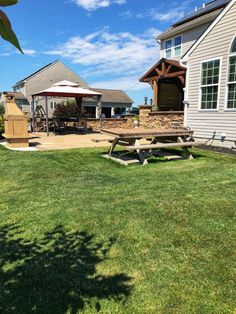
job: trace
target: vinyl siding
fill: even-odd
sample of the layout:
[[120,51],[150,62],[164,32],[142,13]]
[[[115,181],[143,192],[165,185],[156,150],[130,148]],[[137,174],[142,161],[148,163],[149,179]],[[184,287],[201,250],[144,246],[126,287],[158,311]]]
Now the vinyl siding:
[[[222,133],[226,133],[226,141],[236,141],[236,111],[229,111],[225,110],[227,91],[227,82],[229,50],[233,39],[236,34],[236,3],[231,8],[216,25],[192,53],[189,58],[188,65],[189,76],[188,89],[188,102],[189,100],[188,119],[187,123],[195,132],[195,137],[208,138],[212,137],[214,131],[216,131],[217,138],[220,138]],[[207,60],[216,58],[221,58],[221,69],[218,111],[199,111],[200,97],[200,86],[201,62]]]
[[[190,48],[195,42],[203,33],[208,27],[210,24],[211,23],[207,23],[191,29],[188,30],[183,33],[180,33],[174,36],[175,37],[182,35],[182,41],[183,39],[182,48],[182,55],[184,55]],[[162,58],[165,57],[164,47],[165,43],[166,40],[162,40],[161,45],[160,57]],[[177,57],[179,58],[172,58],[175,60],[180,60],[181,57]],[[172,37],[168,38],[171,39]]]

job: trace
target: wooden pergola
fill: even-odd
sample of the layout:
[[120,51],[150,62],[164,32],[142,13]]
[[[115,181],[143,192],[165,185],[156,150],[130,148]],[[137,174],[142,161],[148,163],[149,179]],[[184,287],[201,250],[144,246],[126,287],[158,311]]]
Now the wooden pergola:
[[186,69],[187,68],[183,66],[177,61],[163,58],[159,61],[149,70],[141,77],[139,81],[142,82],[149,83],[151,86],[153,90],[153,103],[154,109],[158,109],[158,96],[159,84],[165,79],[179,79],[183,87],[185,86]]

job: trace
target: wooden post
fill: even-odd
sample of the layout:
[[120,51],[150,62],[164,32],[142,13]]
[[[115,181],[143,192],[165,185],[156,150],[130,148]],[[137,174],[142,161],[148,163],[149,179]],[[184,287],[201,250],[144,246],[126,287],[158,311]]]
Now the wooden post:
[[45,107],[46,111],[46,126],[47,136],[49,136],[49,128],[48,113],[48,98],[46,95],[45,100],[45,105],[46,109]]
[[153,82],[153,104],[154,110],[158,110],[158,92],[159,94],[158,86],[158,82],[159,81],[155,80]]
[[35,130],[35,106],[34,101],[35,103],[35,98],[36,97],[32,96],[32,105],[31,109],[32,115],[32,131],[34,134]]
[[101,96],[98,96],[97,99],[98,115],[98,116],[100,120],[100,128],[102,128],[102,103]]
[[83,101],[82,97],[78,97],[80,98],[75,98],[76,102],[77,105],[79,110],[78,109],[79,115],[78,114],[79,118],[79,120],[82,116],[82,101]]

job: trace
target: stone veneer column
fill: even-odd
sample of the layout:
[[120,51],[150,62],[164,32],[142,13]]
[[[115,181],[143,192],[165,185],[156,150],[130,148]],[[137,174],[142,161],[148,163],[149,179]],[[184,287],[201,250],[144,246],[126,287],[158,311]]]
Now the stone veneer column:
[[139,118],[140,126],[143,127],[147,126],[147,125],[149,122],[149,115],[151,111],[152,107],[153,106],[146,105],[144,105],[139,107],[140,111],[139,112]]

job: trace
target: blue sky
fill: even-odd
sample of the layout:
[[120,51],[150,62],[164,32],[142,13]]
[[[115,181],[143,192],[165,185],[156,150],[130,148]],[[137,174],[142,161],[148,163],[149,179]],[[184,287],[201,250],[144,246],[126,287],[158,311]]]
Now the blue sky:
[[23,48],[25,55],[21,55],[9,44],[0,40],[0,66],[1,72],[0,91],[11,90],[12,85],[16,82],[54,60],[59,59],[89,83],[93,87],[124,89],[134,101],[136,105],[142,104],[145,96],[151,97],[152,93],[148,84],[138,83],[138,79],[159,59],[159,48],[155,40],[156,36],[185,14],[193,10],[197,6],[202,5],[203,1],[197,0],[180,1],[174,0],[163,1],[159,0],[39,0],[19,0],[19,4],[6,9]]

